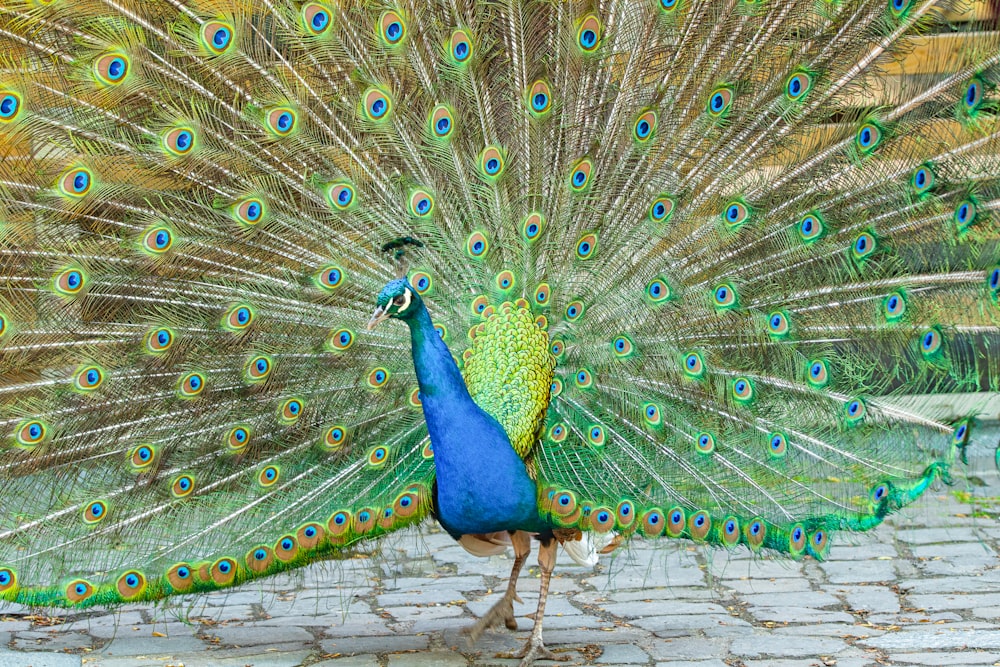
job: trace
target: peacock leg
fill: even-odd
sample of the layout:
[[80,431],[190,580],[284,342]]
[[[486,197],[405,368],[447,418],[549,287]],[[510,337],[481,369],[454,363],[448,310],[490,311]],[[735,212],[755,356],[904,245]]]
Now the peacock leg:
[[565,660],[569,657],[557,657],[545,647],[542,638],[542,625],[547,595],[551,577],[556,561],[557,540],[550,536],[546,539],[541,539],[538,554],[538,562],[541,569],[541,575],[538,606],[534,616],[534,625],[528,642],[523,650],[515,656],[522,658],[519,667],[529,667],[537,659]]
[[522,531],[516,531],[511,534],[511,542],[515,552],[515,558],[505,594],[500,600],[467,631],[472,642],[476,641],[487,628],[497,626],[502,621],[509,630],[517,630],[517,623],[513,614],[513,601],[522,602],[516,592],[517,578],[531,550],[530,541],[530,534]]

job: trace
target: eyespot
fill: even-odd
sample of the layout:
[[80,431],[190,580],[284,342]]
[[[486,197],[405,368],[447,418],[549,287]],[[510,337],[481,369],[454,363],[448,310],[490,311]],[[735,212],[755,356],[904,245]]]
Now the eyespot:
[[271,372],[273,366],[273,362],[271,358],[265,355],[259,355],[250,360],[245,370],[245,376],[248,381],[253,382],[259,382],[265,380]]
[[786,314],[782,311],[774,311],[768,317],[768,333],[773,336],[778,337],[786,337],[790,330],[789,320]]
[[56,275],[53,282],[55,290],[62,295],[71,296],[78,294],[86,285],[88,281],[87,275],[81,269],[72,268],[64,270],[60,273]]
[[823,530],[817,530],[809,536],[809,550],[815,557],[820,558],[825,554],[829,545],[829,534]]
[[356,200],[356,192],[354,187],[350,183],[344,182],[331,183],[327,188],[327,200],[332,207],[337,210],[346,210],[352,207]]
[[362,97],[363,103],[363,113],[370,121],[382,121],[388,118],[391,111],[392,103],[390,98],[383,92],[375,88],[368,88]]
[[590,371],[586,368],[582,368],[575,374],[575,383],[578,388],[585,389],[592,387],[593,383],[593,377]]
[[17,586],[17,577],[15,571],[7,567],[0,568],[0,594],[6,593]]
[[550,348],[552,355],[556,357],[560,357],[564,350],[564,344],[561,340],[557,339],[553,340]]
[[515,278],[512,272],[508,270],[506,270],[499,273],[495,279],[495,283],[498,288],[504,291],[510,290],[515,285]]
[[875,236],[869,232],[863,232],[856,237],[852,249],[853,256],[859,260],[863,260],[870,256],[875,250],[877,246],[877,242]]
[[575,164],[570,173],[570,180],[569,184],[571,189],[576,192],[580,192],[586,189],[589,185],[593,168],[593,164],[590,158],[583,158]]
[[857,147],[865,154],[872,152],[878,146],[882,139],[882,132],[879,127],[870,122],[862,125],[857,132],[855,142]]
[[158,354],[166,351],[172,346],[175,340],[175,334],[170,328],[163,327],[153,329],[145,336],[145,347],[147,351],[154,354]]
[[911,177],[910,182],[911,187],[917,195],[922,195],[929,191],[935,184],[935,176],[934,172],[929,165],[922,165],[916,169]]
[[353,522],[350,512],[342,510],[333,513],[327,523],[327,530],[331,537],[337,537],[345,534],[350,528]]
[[91,597],[94,591],[93,585],[85,580],[79,579],[70,582],[66,587],[65,594],[67,599],[73,603],[80,603]]
[[551,110],[552,104],[552,96],[550,87],[544,80],[537,80],[531,86],[528,91],[527,102],[528,109],[531,114],[536,117],[541,117]]
[[467,241],[466,250],[469,255],[474,258],[482,258],[488,252],[489,246],[488,240],[484,233],[480,232],[475,232],[469,236]]
[[103,501],[93,501],[86,506],[83,511],[83,519],[85,523],[92,525],[104,520],[107,514],[108,509],[107,504]]
[[756,518],[744,527],[744,533],[747,543],[752,550],[756,551],[762,546],[766,533],[766,525],[760,518]]
[[658,426],[662,424],[661,407],[654,403],[645,403],[643,406],[643,415],[646,422],[652,426]]
[[325,530],[320,524],[312,522],[304,525],[296,531],[295,539],[301,549],[314,549],[321,543],[325,535]]
[[734,398],[741,403],[745,403],[753,399],[753,384],[749,378],[741,377],[733,380],[733,398]]
[[817,240],[823,236],[825,229],[823,221],[820,215],[816,212],[811,212],[802,217],[797,226],[797,231],[800,239],[806,243],[809,243]]
[[545,224],[545,220],[541,213],[533,212],[526,217],[522,225],[521,232],[524,239],[530,243],[538,239],[541,234]]
[[411,214],[420,218],[426,217],[431,214],[434,208],[434,200],[431,194],[421,189],[417,189],[410,194],[409,201],[409,209]]
[[249,198],[240,201],[233,205],[232,210],[232,215],[239,223],[249,226],[255,225],[263,219],[266,213],[266,209],[264,203],[259,198]]
[[433,108],[428,120],[431,136],[437,139],[446,139],[450,137],[454,129],[454,119],[449,107],[442,105],[438,105]]
[[223,586],[231,584],[235,578],[236,572],[236,562],[229,558],[221,558],[213,563],[210,569],[210,575],[213,581],[216,585]]
[[849,423],[855,423],[863,419],[866,414],[866,406],[863,400],[859,398],[852,398],[847,401],[844,406],[845,417],[846,417]]
[[396,46],[400,44],[404,38],[406,33],[406,24],[397,12],[393,11],[386,11],[381,15],[380,22],[380,35],[383,41],[389,46]]
[[44,423],[38,420],[28,420],[20,423],[15,433],[15,442],[21,447],[27,449],[31,449],[43,441],[46,437],[48,433],[48,428]]
[[603,507],[596,507],[588,514],[591,526],[597,533],[604,533],[610,531],[615,525],[615,515],[609,508]]
[[331,291],[341,286],[345,277],[341,267],[331,265],[323,268],[315,277],[315,281],[318,286],[328,291]]
[[643,534],[647,537],[657,537],[663,534],[666,525],[666,521],[662,511],[657,508],[648,509],[643,515],[640,523]]
[[246,425],[240,425],[229,430],[225,441],[227,448],[233,452],[239,452],[245,449],[250,442],[252,431],[250,427]]
[[712,91],[707,106],[707,111],[710,116],[715,117],[721,117],[730,107],[734,96],[734,92],[731,88],[723,86]]
[[480,155],[479,165],[481,174],[490,181],[495,180],[501,176],[505,166],[504,157],[498,148],[494,146],[488,146]]
[[601,24],[597,16],[592,14],[584,18],[580,25],[577,35],[577,45],[586,53],[592,53],[598,48],[601,36]]
[[660,223],[667,221],[671,216],[675,207],[675,203],[672,198],[665,196],[659,196],[651,205],[649,211],[650,218],[653,222]]
[[677,8],[680,4],[680,0],[659,0],[660,7],[664,12],[670,12]]
[[361,534],[367,533],[369,531],[375,526],[375,517],[374,513],[371,509],[365,508],[358,511],[354,518],[354,523],[353,527],[356,533]]
[[335,425],[327,429],[324,436],[323,445],[330,450],[338,450],[347,442],[347,433],[346,428],[340,425]]
[[986,281],[988,288],[992,293],[994,299],[998,298],[998,290],[1000,290],[1000,265],[994,267],[988,272]]
[[195,488],[193,475],[183,474],[174,479],[171,484],[171,492],[174,497],[179,498],[185,497],[191,494]]
[[729,283],[721,283],[713,289],[712,295],[714,304],[719,310],[732,308],[737,305],[737,294],[734,287]]
[[470,35],[463,29],[458,29],[453,32],[451,38],[449,52],[454,62],[461,65],[467,63],[470,59],[473,53],[473,44]]
[[332,16],[329,10],[319,4],[313,3],[306,3],[301,10],[302,25],[309,34],[313,36],[318,36],[324,34],[330,27],[332,23]]
[[472,301],[471,306],[471,310],[474,315],[483,315],[485,311],[488,306],[488,302],[485,296],[479,295]]
[[928,328],[921,334],[920,341],[921,352],[926,356],[931,356],[940,351],[943,342],[943,338],[940,332],[935,328]]
[[124,81],[130,69],[130,62],[128,57],[120,53],[110,53],[102,56],[97,59],[94,64],[94,72],[99,81],[107,85],[118,85]]
[[970,113],[977,111],[982,102],[983,98],[984,83],[979,78],[973,78],[968,84],[963,99],[965,110]]
[[549,429],[548,436],[551,441],[556,443],[563,442],[566,438],[568,431],[565,425],[561,423],[557,423]]
[[704,363],[701,355],[697,352],[692,351],[686,354],[682,364],[684,371],[688,376],[698,378],[703,376],[705,369]]
[[740,533],[738,520],[734,517],[728,517],[723,521],[722,530],[722,538],[725,545],[730,547],[736,545],[739,541]]
[[7,318],[0,312],[0,338],[1,340],[7,331]]
[[125,599],[130,599],[136,597],[142,593],[146,584],[146,578],[140,573],[134,570],[130,570],[119,577],[116,583],[116,588],[120,595]]
[[182,591],[191,587],[194,583],[194,579],[191,568],[187,563],[180,563],[172,566],[166,573],[166,578],[172,588],[176,591]]
[[883,483],[876,486],[871,492],[871,498],[875,505],[880,504],[888,499],[890,490],[888,484]]
[[883,311],[885,316],[888,321],[897,321],[901,319],[905,313],[906,309],[906,301],[902,292],[891,292],[883,301]]
[[238,304],[230,308],[230,309],[224,316],[222,321],[223,327],[235,332],[246,330],[253,322],[255,318],[255,313],[251,306],[244,304]]
[[182,398],[192,398],[196,397],[202,393],[205,387],[205,378],[201,373],[193,372],[182,377],[178,389],[178,395]]
[[710,433],[705,432],[697,434],[694,441],[695,449],[702,454],[711,454],[715,448],[715,437]]
[[577,241],[576,248],[576,255],[579,260],[586,260],[592,258],[596,252],[598,239],[596,233],[587,233]]
[[768,451],[769,455],[775,458],[779,458],[784,457],[787,451],[787,438],[783,433],[779,432],[769,434],[768,445]]
[[226,52],[233,45],[233,27],[228,23],[217,20],[212,20],[203,24],[201,28],[201,37],[202,43],[211,55],[220,55]]
[[304,404],[302,400],[298,398],[290,398],[282,402],[279,407],[279,419],[282,423],[289,424],[294,423],[301,415],[304,408]]
[[379,388],[385,385],[390,377],[390,373],[384,368],[376,368],[369,373],[367,381],[369,386],[373,388]]
[[410,405],[415,408],[420,408],[422,405],[422,400],[420,394],[419,387],[414,387],[410,392],[408,401]]
[[93,182],[93,176],[89,169],[82,167],[75,167],[64,173],[59,180],[59,189],[62,194],[72,198],[80,198],[86,196],[91,189]]
[[172,247],[173,239],[173,234],[169,228],[163,226],[159,226],[150,229],[145,232],[141,241],[141,247],[143,251],[156,255],[162,254],[166,252]]
[[697,512],[690,517],[688,524],[690,535],[694,540],[699,541],[704,540],[710,531],[711,527],[711,519],[707,512],[702,510]]
[[295,111],[289,107],[279,107],[269,111],[266,116],[266,125],[269,132],[278,137],[284,137],[289,135],[294,131],[297,121],[297,115]]
[[434,326],[435,330],[438,334],[440,339],[447,340],[448,336],[448,332],[446,326],[442,324],[435,324]]
[[188,127],[178,127],[169,130],[162,136],[162,144],[165,150],[171,155],[179,157],[189,154],[195,146],[195,137],[194,130]]
[[647,299],[655,304],[663,303],[671,297],[671,291],[669,286],[665,280],[661,278],[655,278],[645,287],[644,294]]
[[634,352],[634,347],[633,343],[629,337],[623,334],[615,338],[611,343],[612,353],[619,358],[629,358]]
[[733,201],[728,204],[723,214],[723,220],[730,229],[736,229],[748,220],[750,213],[748,207],[740,201]]
[[74,378],[74,388],[85,392],[95,390],[103,384],[104,376],[104,372],[99,366],[86,366],[79,369]]
[[796,72],[789,76],[786,82],[785,91],[786,97],[791,100],[800,100],[808,93],[812,86],[812,77],[809,73],[803,72]]
[[684,510],[679,507],[673,507],[667,514],[667,524],[666,531],[668,536],[673,537],[680,537],[684,530],[686,525],[686,519]]
[[574,301],[568,304],[565,312],[567,320],[572,322],[577,320],[583,315],[585,308],[581,301]]
[[263,468],[257,475],[257,481],[260,486],[265,487],[273,486],[278,481],[280,473],[278,467],[270,465]]
[[955,210],[952,218],[960,231],[965,231],[976,221],[977,213],[976,203],[968,199],[961,202]]
[[648,110],[641,114],[637,119],[633,128],[633,136],[637,141],[644,142],[649,140],[652,136],[656,128],[657,120],[657,114],[653,110]]
[[151,468],[156,459],[156,451],[154,447],[148,444],[141,444],[132,449],[129,454],[128,459],[129,464],[133,472],[145,472]]
[[274,558],[274,553],[272,549],[265,545],[260,545],[251,550],[247,555],[245,560],[248,568],[255,573],[261,573],[266,571],[272,565]]
[[546,283],[540,283],[535,291],[533,298],[535,303],[539,306],[547,306],[550,299],[550,286]]
[[350,329],[340,329],[332,333],[329,339],[329,344],[332,349],[336,351],[344,351],[350,348],[353,344],[355,340],[355,335]]
[[367,458],[368,465],[372,467],[379,467],[385,464],[389,459],[389,449],[385,446],[381,445],[371,449],[368,453]]
[[819,359],[810,361],[807,370],[807,380],[812,386],[820,388],[825,387],[829,380],[828,367],[826,361]]
[[910,7],[912,0],[889,0],[889,6],[891,11],[897,18],[903,16]]
[[805,548],[806,540],[806,532],[801,526],[797,525],[792,528],[789,534],[789,550],[792,555],[800,555]]
[[968,421],[963,421],[956,424],[952,438],[952,445],[959,447],[964,447],[967,443],[970,429]]
[[0,90],[0,122],[8,123],[14,121],[20,113],[22,106],[22,100],[19,94],[10,90]]

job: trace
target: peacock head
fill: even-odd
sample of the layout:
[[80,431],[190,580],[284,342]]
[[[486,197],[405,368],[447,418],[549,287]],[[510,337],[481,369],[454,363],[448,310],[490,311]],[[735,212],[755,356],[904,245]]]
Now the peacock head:
[[381,322],[390,318],[396,318],[406,320],[415,315],[420,308],[421,300],[419,296],[413,289],[405,278],[400,278],[387,283],[379,294],[377,300],[377,306],[367,325],[367,329],[371,330]]

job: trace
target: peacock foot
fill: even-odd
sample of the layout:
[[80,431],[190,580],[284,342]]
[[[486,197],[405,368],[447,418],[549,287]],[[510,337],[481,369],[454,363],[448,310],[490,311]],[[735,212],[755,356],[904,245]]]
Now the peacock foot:
[[475,643],[487,628],[499,626],[502,622],[508,630],[517,630],[517,624],[513,612],[513,600],[522,601],[516,594],[512,596],[505,594],[495,605],[472,626],[464,629],[463,633],[469,635],[470,642]]
[[530,667],[537,660],[543,659],[557,661],[567,661],[571,656],[557,656],[544,646],[541,636],[533,632],[530,638],[523,649],[519,652],[515,654],[506,654],[497,657],[512,658],[522,658],[519,667]]

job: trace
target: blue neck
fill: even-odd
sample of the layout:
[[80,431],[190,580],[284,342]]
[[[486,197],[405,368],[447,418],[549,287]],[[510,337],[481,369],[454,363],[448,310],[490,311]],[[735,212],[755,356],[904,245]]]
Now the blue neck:
[[438,334],[424,305],[418,302],[417,312],[406,319],[411,335],[411,351],[420,391],[420,398],[434,454],[437,484],[436,511],[439,522],[454,536],[520,529],[537,532],[547,529],[538,516],[536,486],[499,422],[477,405],[470,396],[464,380],[448,348]]
[[473,402],[458,368],[448,348],[434,327],[430,315],[421,303],[418,312],[406,321],[409,326],[411,338],[411,351],[422,400],[427,397]]

